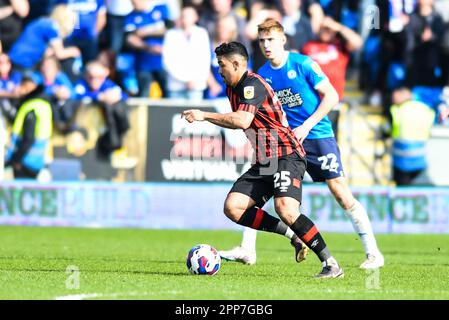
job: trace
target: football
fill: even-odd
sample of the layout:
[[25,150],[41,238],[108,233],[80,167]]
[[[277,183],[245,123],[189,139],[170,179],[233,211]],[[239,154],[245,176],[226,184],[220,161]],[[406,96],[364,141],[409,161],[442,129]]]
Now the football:
[[221,264],[221,258],[216,249],[211,246],[207,244],[199,244],[194,247],[189,251],[186,262],[188,270],[193,274],[198,275],[215,275],[219,271]]

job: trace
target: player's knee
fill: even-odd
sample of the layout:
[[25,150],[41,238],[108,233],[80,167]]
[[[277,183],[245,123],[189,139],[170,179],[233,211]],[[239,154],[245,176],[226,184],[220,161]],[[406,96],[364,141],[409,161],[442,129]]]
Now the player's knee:
[[355,199],[352,194],[347,184],[341,179],[334,179],[329,185],[329,187],[334,197],[339,204],[344,210],[348,210],[354,205],[355,201]]
[[355,201],[355,199],[350,192],[348,193],[340,192],[334,193],[335,200],[339,203],[339,204],[343,210],[348,210],[354,205]]
[[227,200],[224,205],[224,214],[231,220],[235,222],[239,221],[241,217],[244,212],[237,204],[232,201]]
[[291,201],[291,199],[287,198],[279,198],[275,199],[275,211],[287,225],[291,225],[296,221],[300,214],[299,211],[299,204],[295,201]]

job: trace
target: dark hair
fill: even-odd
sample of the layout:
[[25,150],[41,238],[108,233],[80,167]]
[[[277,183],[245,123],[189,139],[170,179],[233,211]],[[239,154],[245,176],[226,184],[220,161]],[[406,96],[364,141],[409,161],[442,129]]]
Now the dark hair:
[[217,56],[228,56],[232,55],[237,54],[243,57],[244,57],[247,61],[249,56],[247,50],[243,44],[233,41],[235,42],[224,43],[219,46],[215,49],[215,52]]

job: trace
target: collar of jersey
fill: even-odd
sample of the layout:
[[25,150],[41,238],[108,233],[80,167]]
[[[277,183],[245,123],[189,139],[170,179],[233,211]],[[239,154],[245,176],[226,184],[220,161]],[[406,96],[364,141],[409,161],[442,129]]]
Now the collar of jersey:
[[275,67],[269,63],[270,67],[275,70],[278,70],[283,68],[287,62],[289,57],[290,53],[291,52],[287,51],[288,54],[286,56],[284,61],[277,67]]
[[249,72],[247,70],[242,76],[238,83],[237,84],[233,89],[235,90],[235,89],[239,88],[244,80],[248,75]]

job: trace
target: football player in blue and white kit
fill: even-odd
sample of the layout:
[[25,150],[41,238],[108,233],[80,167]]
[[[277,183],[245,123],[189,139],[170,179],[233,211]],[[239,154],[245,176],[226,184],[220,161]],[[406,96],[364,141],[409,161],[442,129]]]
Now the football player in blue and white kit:
[[[290,126],[293,130],[307,152],[307,171],[315,182],[326,182],[333,195],[350,219],[363,244],[367,259],[359,266],[363,269],[375,269],[384,266],[384,258],[377,246],[370,222],[365,209],[353,195],[344,176],[339,150],[330,121],[327,115],[339,101],[337,93],[317,63],[307,56],[285,50],[286,37],[282,25],[273,19],[268,19],[258,27],[259,44],[263,53],[268,60],[257,72],[273,87],[282,104]],[[256,232],[245,228],[242,245],[229,251],[221,251],[220,255],[225,259],[239,261],[249,264],[255,263],[256,259],[255,248]]]

